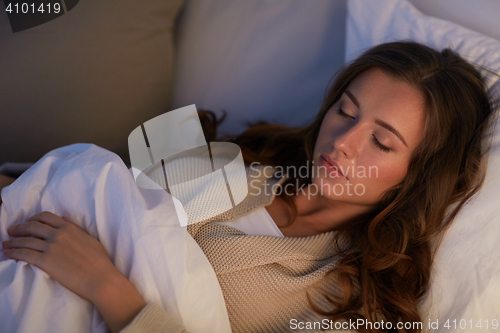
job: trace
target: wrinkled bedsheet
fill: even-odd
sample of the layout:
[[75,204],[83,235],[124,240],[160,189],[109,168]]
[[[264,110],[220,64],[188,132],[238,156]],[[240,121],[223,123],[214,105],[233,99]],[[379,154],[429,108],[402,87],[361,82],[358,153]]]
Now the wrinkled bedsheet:
[[[132,281],[147,302],[160,304],[163,308],[183,322],[189,332],[231,332],[222,293],[212,267],[195,241],[187,232],[186,227],[180,227],[174,205],[174,198],[164,191],[143,189],[136,185],[130,171],[116,154],[91,144],[75,144],[51,151],[36,163],[11,185],[3,189],[1,194],[3,201],[0,212],[0,241],[9,239],[6,229],[11,225],[25,221],[33,215],[42,211],[49,211],[60,216],[65,216],[82,227],[103,244],[115,266]],[[90,303],[63,287],[44,272],[33,265],[8,259],[0,251],[0,322],[2,332],[106,332],[106,327],[96,308]]]

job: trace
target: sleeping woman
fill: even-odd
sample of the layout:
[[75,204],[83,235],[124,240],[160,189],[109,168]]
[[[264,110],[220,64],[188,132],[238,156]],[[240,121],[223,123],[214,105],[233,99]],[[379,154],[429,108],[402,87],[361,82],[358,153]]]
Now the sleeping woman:
[[[395,42],[379,45],[367,51],[338,73],[315,120],[308,126],[296,128],[260,123],[229,140],[241,146],[246,165],[250,192],[246,199],[231,210],[211,219],[188,226],[188,231],[202,249],[216,273],[224,298],[233,332],[281,332],[303,327],[308,322],[322,322],[322,328],[352,329],[348,321],[385,322],[385,331],[420,332],[423,326],[403,327],[399,323],[422,322],[417,305],[428,289],[435,246],[467,200],[479,190],[484,178],[485,133],[491,120],[492,108],[482,77],[475,68],[449,49],[439,52],[414,42]],[[11,238],[2,244],[6,257],[36,265],[68,289],[95,304],[111,332],[185,331],[176,318],[154,304],[148,304],[134,286],[113,265],[100,242],[67,218],[44,212],[8,229]],[[201,112],[202,121],[213,142],[219,121],[210,112]],[[362,325],[358,331],[375,331],[378,326]]]

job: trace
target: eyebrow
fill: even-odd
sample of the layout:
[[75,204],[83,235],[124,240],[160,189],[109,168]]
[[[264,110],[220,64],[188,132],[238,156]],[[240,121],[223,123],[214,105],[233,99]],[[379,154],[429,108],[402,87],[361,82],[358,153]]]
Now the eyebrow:
[[379,119],[376,119],[375,122],[377,124],[392,132],[394,134],[401,140],[406,147],[408,147],[404,139],[400,133],[397,130],[387,123]]
[[[387,123],[379,119],[375,119],[375,123],[379,125],[393,133],[396,137],[400,139],[406,147],[408,147],[402,135],[393,127]],[[346,89],[344,92],[349,98],[355,104],[358,109],[360,108],[360,104],[356,98],[350,91]]]
[[351,100],[357,107],[358,108],[360,108],[360,105],[358,101],[355,97],[350,91],[346,89],[344,92]]

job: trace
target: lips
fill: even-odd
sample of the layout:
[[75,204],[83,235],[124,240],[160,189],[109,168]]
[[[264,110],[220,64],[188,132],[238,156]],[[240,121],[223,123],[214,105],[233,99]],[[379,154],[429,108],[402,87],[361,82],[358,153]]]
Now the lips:
[[327,155],[322,155],[319,157],[325,162],[321,164],[326,164],[325,166],[331,170],[329,170],[330,174],[331,175],[338,175],[343,177],[347,179],[347,177],[342,173],[341,169],[338,164]]

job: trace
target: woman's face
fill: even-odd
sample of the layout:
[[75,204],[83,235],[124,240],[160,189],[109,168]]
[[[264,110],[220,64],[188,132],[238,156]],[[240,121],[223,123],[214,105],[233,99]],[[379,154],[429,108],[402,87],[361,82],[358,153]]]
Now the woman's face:
[[315,165],[312,181],[321,191],[322,195],[332,199],[362,205],[372,206],[378,202],[385,191],[401,182],[406,175],[411,155],[423,136],[425,113],[423,96],[419,91],[407,84],[392,78],[379,69],[373,69],[363,73],[351,82],[341,97],[330,109],[323,120],[314,150],[313,160]]

